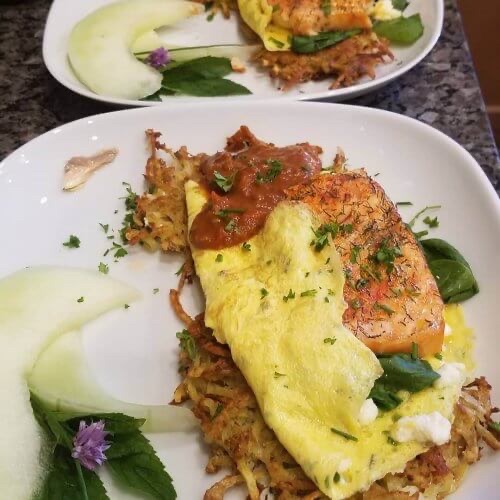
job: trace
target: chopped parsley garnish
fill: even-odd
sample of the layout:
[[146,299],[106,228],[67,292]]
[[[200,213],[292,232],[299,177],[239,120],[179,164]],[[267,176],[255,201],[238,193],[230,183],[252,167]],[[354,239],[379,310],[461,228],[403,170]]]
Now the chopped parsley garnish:
[[361,278],[357,280],[355,284],[355,289],[359,291],[360,290],[364,288],[368,283],[368,280],[363,278]]
[[230,219],[228,223],[225,225],[224,230],[227,232],[231,232],[235,231],[237,224],[235,219]]
[[124,309],[126,309],[130,308],[130,305],[128,304],[124,304]]
[[184,270],[185,263],[183,263],[175,274],[176,276],[180,276]]
[[129,253],[128,252],[123,246],[115,242],[113,242],[113,247],[108,250],[105,254],[106,255],[110,250],[114,252],[113,256],[117,259],[125,256]]
[[155,294],[159,293],[159,288],[154,288],[153,290],[153,294]]
[[340,477],[341,478],[339,473],[337,472],[336,471],[333,477],[333,479],[334,483],[338,483],[340,481]]
[[357,442],[358,440],[358,438],[352,435],[342,431],[335,428],[330,428],[331,432],[336,434],[348,440]]
[[269,293],[265,288],[261,288],[260,290],[261,296],[261,300],[266,297]]
[[99,224],[103,230],[105,234],[106,233],[107,235],[109,228],[109,224],[105,224],[99,223]]
[[182,350],[187,353],[190,359],[194,361],[198,353],[197,345],[194,339],[187,330],[184,329],[180,332],[176,332],[176,336],[179,340],[179,344]]
[[417,343],[413,342],[412,343],[411,359],[415,360],[419,359],[419,347]]
[[66,246],[68,248],[79,248],[80,246],[81,241],[80,240],[77,236],[73,235],[70,235],[68,241],[64,242],[62,246]]
[[355,245],[351,248],[350,257],[350,262],[354,264],[357,263],[359,254],[361,249],[361,246]]
[[326,338],[322,341],[326,344],[328,344],[333,345],[336,341],[337,339],[334,337],[330,338]]
[[256,176],[256,182],[261,184],[265,183],[269,183],[275,180],[277,176],[281,173],[283,167],[281,162],[278,160],[274,160],[270,159],[265,162],[269,167],[264,174],[258,172]]
[[356,310],[360,308],[361,308],[362,304],[360,300],[358,299],[353,299],[349,304],[352,308]]
[[396,206],[412,206],[413,204],[413,203],[408,201],[404,201],[402,202],[398,202],[397,201]]
[[328,257],[325,262],[325,266],[326,265],[330,262],[331,258],[329,257]]
[[209,14],[206,18],[207,21],[210,22],[214,19],[215,15],[215,12],[213,12]]
[[381,304],[377,302],[374,305],[375,308],[383,311],[387,313],[389,316],[393,314],[395,311],[387,305],[385,304]]
[[427,206],[418,212],[408,224],[408,225],[411,229],[419,217],[427,211],[429,210],[442,208],[441,207],[440,205],[435,205],[433,206]]
[[248,242],[244,242],[242,245],[242,250],[246,251],[248,251],[246,252],[251,251],[251,246]]
[[136,209],[137,205],[136,201],[138,197],[137,193],[134,192],[131,187],[130,183],[126,182],[122,182],[122,185],[126,187],[127,195],[127,196],[123,198],[121,198],[125,200],[125,206],[127,211],[133,211]]
[[437,216],[431,219],[429,216],[426,216],[423,220],[423,222],[429,226],[431,228],[435,228],[439,226],[439,222]]
[[216,260],[214,261],[219,263],[223,261],[223,255],[219,253],[219,255],[218,253],[215,259]]
[[280,378],[286,376],[286,375],[275,371],[274,373],[274,377],[275,379]]
[[497,432],[498,433],[500,433],[500,423],[492,421],[488,423],[488,427],[493,430]]
[[324,297],[324,302],[329,303],[330,301],[328,297]]
[[227,177],[216,171],[214,173],[214,178],[213,182],[223,191],[226,193],[230,191],[233,185],[234,181],[234,175],[230,176]]
[[306,272],[305,274],[305,278],[307,278],[310,274],[310,272]]
[[238,213],[242,213],[245,211],[244,209],[234,208],[228,208],[226,209],[222,209],[215,212],[215,215],[220,218],[224,220],[225,220],[230,216],[228,215]]
[[310,289],[312,290],[308,290],[301,292],[300,297],[312,297],[316,296],[317,292],[317,290],[315,289]]
[[439,360],[442,360],[443,358],[442,354],[440,353],[438,353],[434,355],[435,358]]
[[282,42],[272,37],[271,37],[268,39],[274,43],[276,47],[281,48],[283,48],[285,44]]
[[98,266],[98,271],[104,274],[108,274],[109,272],[109,266],[106,264],[102,262],[100,262]]
[[350,233],[352,232],[353,228],[352,224],[339,224],[335,222],[329,222],[331,223],[322,224],[316,231],[312,228],[315,238],[311,242],[311,246],[314,246],[315,250],[319,252],[326,246],[329,245],[328,235],[330,235],[333,240],[339,232],[343,234]]
[[83,296],[77,299],[78,304],[79,303],[80,303],[84,302],[84,298]]
[[331,4],[330,0],[321,0],[321,10],[322,10],[324,15],[328,17],[331,13]]
[[128,195],[119,199],[124,199],[126,213],[122,222],[122,227],[119,232],[123,244],[128,244],[126,234],[129,229],[137,229],[137,225],[134,220],[134,212],[137,207],[137,200],[139,197],[132,189],[130,184],[127,182],[121,182],[126,188],[127,194]]
[[397,246],[392,247],[388,246],[388,240],[384,239],[381,244],[378,250],[370,257],[376,262],[385,265],[387,272],[390,273],[394,270],[394,262],[395,258],[403,255],[401,249]]
[[380,282],[381,278],[380,273],[375,269],[367,265],[361,265],[361,270],[367,275],[373,279]]
[[295,292],[292,291],[292,289],[289,289],[289,291],[287,295],[285,296],[283,296],[283,301],[286,302],[289,300],[294,299],[295,297]]

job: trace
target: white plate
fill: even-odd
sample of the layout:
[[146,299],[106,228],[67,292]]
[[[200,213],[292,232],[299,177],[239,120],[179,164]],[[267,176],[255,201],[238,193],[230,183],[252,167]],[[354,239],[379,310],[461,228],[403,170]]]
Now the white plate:
[[[414,45],[405,48],[392,47],[395,57],[393,62],[378,66],[375,79],[363,78],[356,84],[347,88],[329,90],[329,81],[309,82],[286,92],[277,89],[277,83],[272,81],[267,74],[249,64],[245,74],[232,74],[229,78],[244,85],[252,91],[252,95],[247,96],[215,97],[208,98],[192,97],[170,97],[164,101],[170,105],[174,102],[187,102],[205,100],[249,100],[278,98],[292,100],[302,100],[328,98],[332,101],[339,101],[356,97],[377,89],[397,78],[411,69],[425,57],[434,46],[441,32],[443,20],[443,0],[412,0],[404,15],[420,12],[425,27],[424,34]],[[81,83],[74,75],[67,60],[67,41],[72,28],[81,19],[94,10],[113,1],[107,0],[54,0],[46,24],[43,45],[43,57],[46,66],[55,79],[68,88],[84,96],[97,100],[115,104],[134,106],[155,106],[162,103],[150,101],[131,100],[97,95]],[[229,21],[217,15],[211,23],[206,21],[206,13],[169,28],[158,31],[164,40],[184,46],[195,46],[215,44],[246,43],[238,28],[238,23],[234,14]]]
[[[477,373],[485,375],[492,384],[496,403],[500,403],[500,364],[498,360],[498,277],[500,273],[500,202],[482,170],[467,152],[443,134],[426,125],[399,115],[367,108],[313,103],[244,103],[173,105],[169,108],[139,109],[111,113],[77,121],[47,133],[19,149],[0,164],[0,207],[3,218],[0,278],[27,265],[51,264],[96,269],[100,261],[110,263],[110,275],[135,285],[143,292],[144,298],[126,310],[117,310],[85,328],[85,346],[89,361],[98,379],[107,390],[123,400],[155,404],[168,402],[178,381],[177,366],[178,347],[175,332],[182,328],[168,304],[167,292],[178,283],[175,273],[181,262],[181,257],[149,254],[136,247],[118,263],[102,255],[109,244],[98,222],[119,230],[123,214],[123,181],[128,181],[139,193],[143,186],[143,170],[147,154],[143,130],[153,128],[163,132],[165,141],[174,148],[186,144],[191,152],[213,152],[224,147],[226,137],[244,123],[260,138],[282,145],[305,141],[324,147],[324,162],[331,160],[338,145],[344,148],[351,166],[364,166],[370,174],[381,173],[377,178],[394,201],[413,201],[414,207],[400,207],[406,221],[422,206],[442,204],[439,214],[440,226],[431,233],[457,246],[471,264],[481,288],[480,294],[465,303],[466,318],[477,334]],[[152,440],[173,478],[181,500],[201,499],[205,489],[216,480],[203,472],[207,456],[198,433],[155,435]],[[115,162],[96,173],[80,191],[65,194],[61,189],[63,165],[72,155],[90,154],[107,147],[119,147],[120,153]],[[500,487],[498,464],[485,452],[486,457],[472,469],[455,499],[496,498]],[[191,311],[201,310],[201,299],[196,287],[188,287],[183,296]],[[69,250],[61,245],[71,233],[81,237],[81,249]],[[158,287],[161,293],[151,292]],[[115,493],[112,498],[123,498]]]

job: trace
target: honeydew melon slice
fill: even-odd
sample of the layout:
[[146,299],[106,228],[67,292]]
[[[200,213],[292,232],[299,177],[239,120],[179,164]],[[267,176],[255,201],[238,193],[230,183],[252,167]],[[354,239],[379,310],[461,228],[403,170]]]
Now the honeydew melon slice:
[[202,5],[190,2],[177,0],[122,0],[96,10],[79,22],[73,29],[69,37],[68,56],[72,68],[79,80],[97,94],[126,99],[139,99],[154,93],[161,87],[161,74],[153,68],[138,61],[131,51],[132,43],[142,34],[163,26],[171,25],[203,11]]
[[196,425],[194,417],[188,409],[166,405],[148,406],[128,403],[112,398],[101,389],[90,372],[83,353],[81,334],[77,331],[72,331],[61,336],[48,346],[39,357],[28,379],[30,390],[43,400],[46,405],[57,411],[85,413],[105,413],[120,412],[136,418],[143,418],[147,420],[141,429],[144,431],[156,432],[189,430]]
[[[0,427],[0,498],[22,500],[31,498],[45,472],[41,461],[43,439],[40,429],[34,418],[30,402],[26,375],[31,371],[40,351],[52,340],[61,334],[78,327],[115,307],[131,302],[139,296],[134,288],[96,272],[75,269],[43,267],[24,270],[13,274],[0,281]],[[78,302],[79,297],[84,297],[83,302]]]

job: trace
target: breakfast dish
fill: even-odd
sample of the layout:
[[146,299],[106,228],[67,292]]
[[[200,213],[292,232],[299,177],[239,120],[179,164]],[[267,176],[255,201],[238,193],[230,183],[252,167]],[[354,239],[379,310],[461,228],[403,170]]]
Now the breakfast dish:
[[[45,63],[54,76],[69,88],[94,98],[110,102],[145,105],[174,99],[179,100],[240,96],[244,98],[277,97],[296,99],[353,96],[378,87],[407,70],[425,56],[437,39],[442,21],[442,3],[438,0],[432,0],[431,5],[421,0],[393,3],[389,0],[291,4],[248,1],[216,2],[165,2],[161,0],[123,0],[116,2],[96,0],[90,5],[69,9],[57,0],[51,9],[46,28],[44,46]],[[54,23],[65,18],[64,29]],[[62,42],[67,49],[64,55],[59,49]],[[178,65],[196,62],[181,69]]]
[[[457,345],[473,345],[459,306],[443,303],[465,301],[465,284],[429,265],[434,260],[424,253],[429,243],[405,224],[380,185],[363,170],[346,170],[344,153],[340,150],[330,167],[322,170],[321,147],[303,143],[281,147],[261,141],[244,125],[228,139],[224,152],[191,156],[184,147],[176,153],[160,142],[160,134],[149,129],[146,134],[152,151],[146,169],[149,190],[138,199],[136,211],[124,233],[130,244],[158,241],[162,248],[187,253],[178,289],[170,291],[171,304],[187,328],[177,334],[181,346],[180,369],[185,379],[175,391],[174,403],[191,402],[211,451],[207,473],[226,468],[230,474],[206,491],[205,498],[219,499],[234,485],[245,484],[250,498],[258,500],[264,492],[278,498],[379,498],[393,494],[401,498],[425,497],[442,498],[456,490],[469,465],[479,460],[481,442],[499,451],[500,441],[493,422],[489,383],[483,378],[471,379],[472,357]],[[207,302],[205,313],[192,319],[181,306],[180,291],[197,274]],[[452,281],[459,292],[451,298],[445,294]],[[163,152],[174,162],[170,165],[159,156]],[[454,341],[445,342],[445,327]],[[437,225],[437,219],[428,219],[429,228]]]
[[[17,237],[5,239],[0,271],[0,364],[3,382],[0,410],[4,446],[0,450],[0,492],[15,499],[77,497],[93,499],[151,498],[408,498],[453,496],[458,499],[495,496],[499,433],[495,404],[499,382],[494,344],[497,230],[500,221],[497,197],[474,161],[449,139],[426,126],[400,116],[362,108],[336,106],[336,112],[316,104],[268,104],[192,107],[187,123],[185,106],[133,110],[92,117],[64,126],[25,145],[0,165],[3,203],[13,208],[4,229]],[[456,221],[464,199],[472,200],[465,220]],[[19,230],[28,219],[31,231]],[[460,238],[466,223],[469,239]]]

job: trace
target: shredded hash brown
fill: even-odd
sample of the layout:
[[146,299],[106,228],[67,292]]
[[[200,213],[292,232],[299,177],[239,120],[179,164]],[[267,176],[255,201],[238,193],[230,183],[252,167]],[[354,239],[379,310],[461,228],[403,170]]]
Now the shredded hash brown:
[[[326,499],[279,442],[271,429],[265,424],[253,392],[232,359],[229,348],[216,342],[210,329],[205,327],[202,314],[193,320],[183,312],[177,293],[171,297],[174,308],[186,322],[187,329],[196,347],[194,351],[180,350],[180,371],[184,379],[175,392],[173,402],[178,404],[190,401],[193,413],[199,421],[204,437],[210,448],[210,455],[206,469],[206,473],[215,473],[222,469],[228,469],[228,475],[209,489],[204,496],[205,500],[220,500],[229,489],[240,484],[245,484],[251,500],[258,500],[263,490],[267,488],[278,500],[307,499]],[[396,499],[418,498],[419,491],[433,498],[442,498],[455,491],[469,466],[481,458],[481,442],[485,442],[494,450],[500,450],[499,436],[488,429],[492,413],[498,410],[491,408],[490,387],[484,378],[478,378],[464,388],[456,407],[451,439],[447,444],[434,447],[408,463],[403,473],[391,474],[374,483],[368,491],[355,495],[352,500]]]
[[389,48],[388,40],[378,38],[374,32],[367,31],[339,43],[333,46],[311,54],[300,54],[289,51],[272,52],[262,48],[254,55],[253,60],[269,72],[272,77],[281,80],[286,88],[296,84],[329,77],[333,79],[330,89],[351,86],[364,75],[373,79],[375,75],[375,67],[379,64],[393,59],[393,55]]

